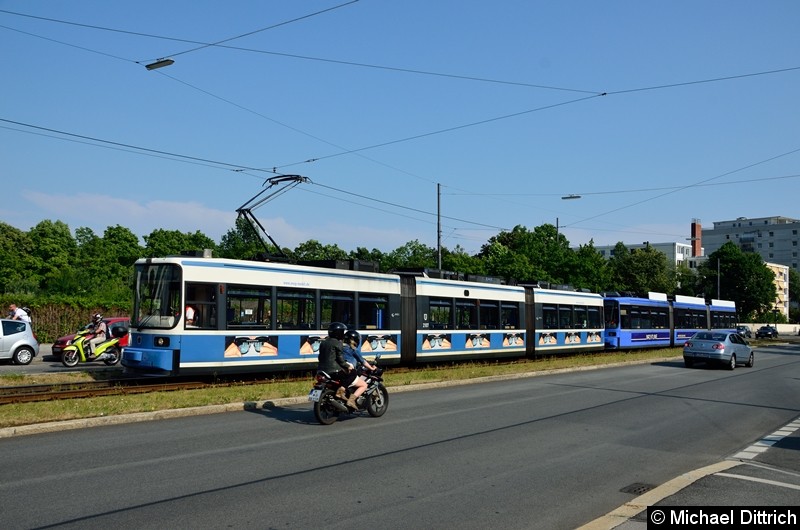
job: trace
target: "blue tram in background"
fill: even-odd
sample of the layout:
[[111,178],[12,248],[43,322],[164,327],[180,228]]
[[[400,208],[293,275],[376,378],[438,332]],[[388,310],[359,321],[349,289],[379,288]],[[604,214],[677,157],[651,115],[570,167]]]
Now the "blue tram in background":
[[678,295],[669,298],[666,294],[650,292],[647,298],[631,296],[623,296],[617,293],[604,293],[604,308],[605,322],[604,341],[606,349],[627,349],[680,346],[698,330],[719,329],[735,331],[737,319],[735,302],[720,300],[707,301],[703,298]]

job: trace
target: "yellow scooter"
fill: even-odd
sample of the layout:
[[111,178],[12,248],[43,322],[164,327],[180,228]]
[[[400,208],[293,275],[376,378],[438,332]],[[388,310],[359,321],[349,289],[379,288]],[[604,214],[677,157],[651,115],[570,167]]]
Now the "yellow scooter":
[[89,362],[102,360],[106,365],[111,366],[118,364],[121,359],[121,349],[119,346],[120,339],[128,333],[129,329],[121,327],[115,327],[112,332],[112,338],[101,343],[95,347],[94,351],[90,351],[89,339],[93,336],[93,328],[80,331],[70,345],[65,347],[62,354],[62,364],[67,367],[74,367],[80,362]]

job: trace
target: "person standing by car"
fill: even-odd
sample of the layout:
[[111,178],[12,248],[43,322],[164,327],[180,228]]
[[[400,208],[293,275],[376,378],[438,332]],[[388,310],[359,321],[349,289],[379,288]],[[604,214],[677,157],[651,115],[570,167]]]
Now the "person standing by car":
[[17,305],[13,303],[9,305],[9,319],[15,320],[19,320],[30,323],[31,321],[30,317],[27,312],[22,309],[17,307]]

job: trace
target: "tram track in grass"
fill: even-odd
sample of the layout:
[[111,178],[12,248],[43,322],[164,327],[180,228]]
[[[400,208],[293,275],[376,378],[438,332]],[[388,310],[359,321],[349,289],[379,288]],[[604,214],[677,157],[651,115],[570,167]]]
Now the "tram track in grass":
[[[135,378],[111,379],[103,381],[39,384],[0,387],[0,405],[16,403],[24,403],[87,398],[178,391],[275,383],[275,379],[251,378],[239,379],[235,381],[218,380],[214,381],[202,380],[167,378],[155,382],[153,377],[146,378]],[[287,378],[280,381],[291,381]],[[302,380],[309,379],[305,376]]]

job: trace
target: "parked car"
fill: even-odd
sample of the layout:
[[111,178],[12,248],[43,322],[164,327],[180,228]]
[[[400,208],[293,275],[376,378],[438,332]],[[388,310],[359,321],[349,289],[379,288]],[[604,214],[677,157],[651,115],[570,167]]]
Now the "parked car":
[[736,329],[738,334],[742,337],[745,338],[752,338],[752,332],[749,326],[745,325],[739,325]]
[[756,338],[778,338],[778,333],[777,328],[772,326],[766,325],[759,328],[756,333]]
[[23,365],[30,364],[33,359],[39,352],[39,344],[37,339],[31,328],[31,324],[20,320],[0,319],[0,359],[11,359],[14,364]]
[[[120,328],[130,328],[130,319],[127,317],[110,317],[102,319],[107,324],[108,332],[108,337],[114,336],[115,329]],[[71,344],[77,334],[70,334],[59,338],[52,344],[52,355],[59,357],[61,356],[65,347]],[[129,334],[125,334],[120,341],[119,345],[121,349],[128,346]],[[87,329],[93,327],[93,324],[89,324],[82,329]]]
[[722,364],[732,371],[737,364],[744,364],[751,368],[754,363],[754,355],[753,350],[737,332],[717,331],[698,331],[684,345],[683,355],[685,366],[690,368],[696,362],[700,362]]

